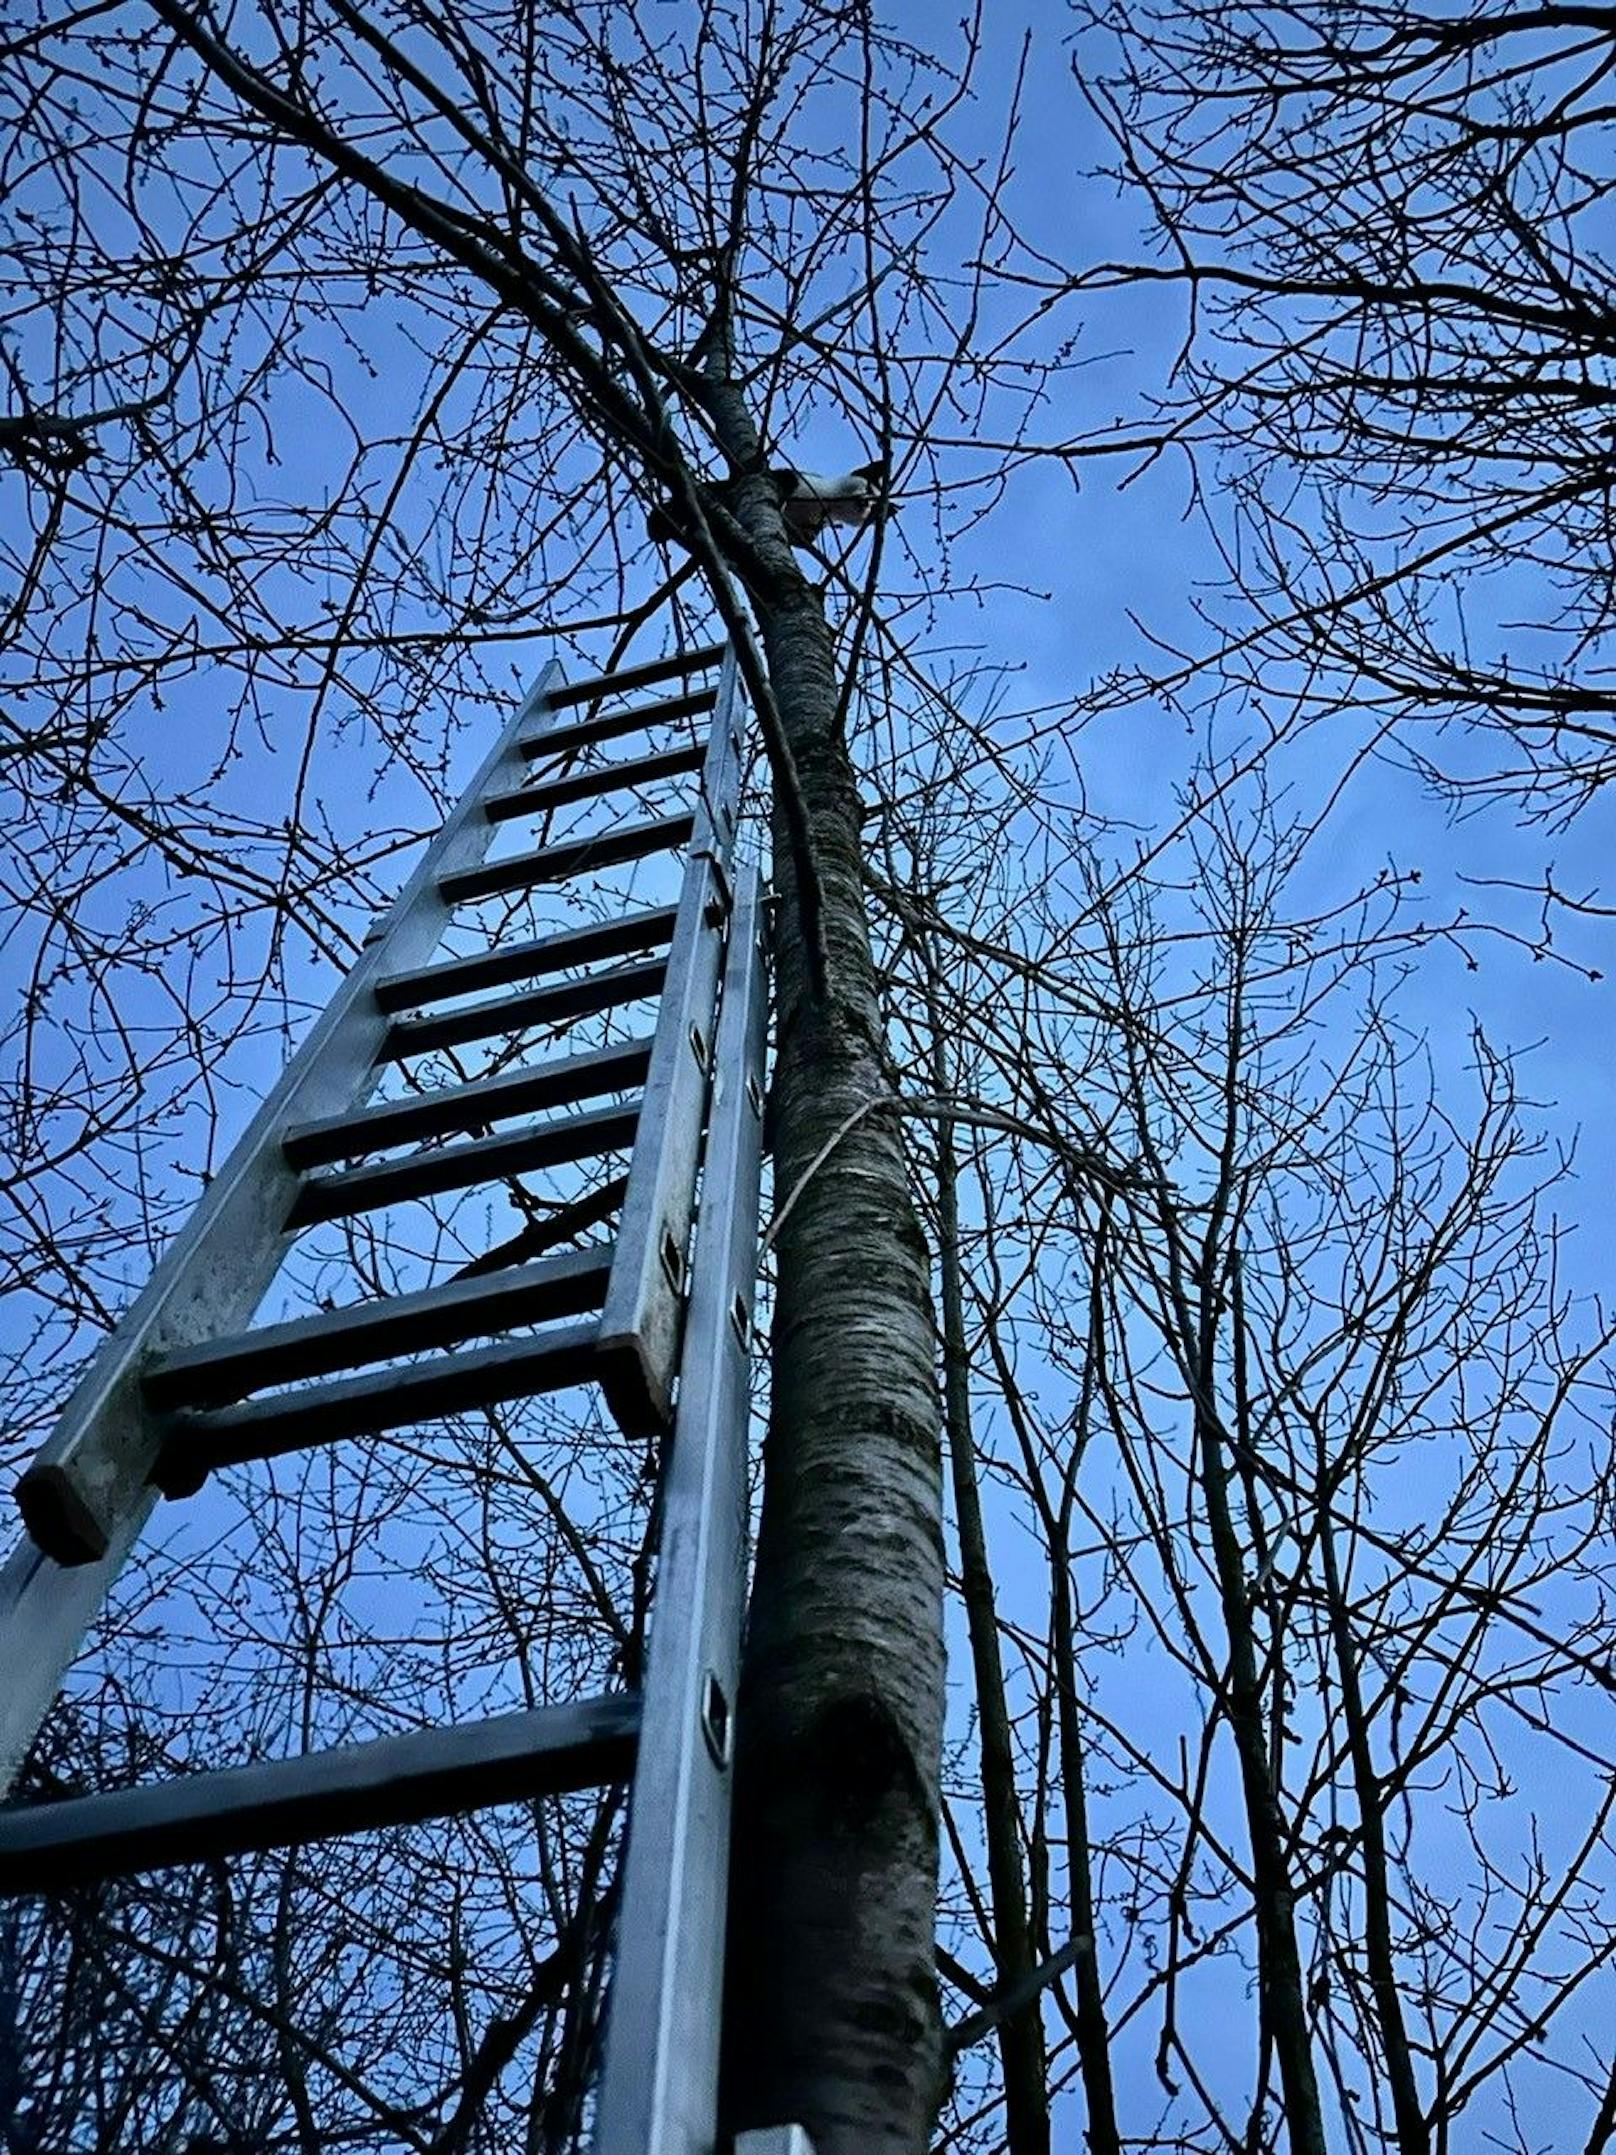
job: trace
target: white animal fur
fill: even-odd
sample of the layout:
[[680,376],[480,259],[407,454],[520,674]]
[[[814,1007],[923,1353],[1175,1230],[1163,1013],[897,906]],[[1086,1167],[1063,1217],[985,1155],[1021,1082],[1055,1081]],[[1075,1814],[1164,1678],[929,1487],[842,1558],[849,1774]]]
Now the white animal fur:
[[837,476],[784,468],[775,470],[772,474],[780,491],[783,517],[789,537],[797,544],[811,543],[829,524],[859,526],[884,509],[883,467],[876,463]]
[[[795,545],[810,545],[830,525],[857,526],[886,513],[890,503],[886,490],[886,467],[878,461],[842,474],[822,474],[779,465],[769,471],[779,492],[786,533]],[[676,537],[674,522],[667,508],[653,509],[648,524],[649,537],[660,543]],[[735,482],[723,481],[712,489],[713,499],[725,504]]]

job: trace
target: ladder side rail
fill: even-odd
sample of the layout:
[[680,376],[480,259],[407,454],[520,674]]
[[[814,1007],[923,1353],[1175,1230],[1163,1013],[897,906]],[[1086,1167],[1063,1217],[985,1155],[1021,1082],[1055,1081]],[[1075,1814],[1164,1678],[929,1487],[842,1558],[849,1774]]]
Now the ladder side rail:
[[0,1667],[5,1673],[0,1686],[0,1797],[8,1793],[80,1647],[159,1496],[155,1484],[143,1487],[116,1522],[104,1555],[92,1562],[64,1566],[42,1552],[27,1535],[20,1539],[0,1573]]
[[12,1672],[0,1721],[0,1785],[7,1785],[45,1714],[64,1671],[151,1509],[155,1494],[148,1480],[162,1440],[157,1420],[144,1411],[140,1387],[143,1366],[158,1349],[190,1345],[247,1323],[286,1253],[285,1225],[301,1182],[283,1156],[280,1139],[290,1124],[351,1111],[377,1078],[376,1058],[390,1024],[373,991],[386,972],[425,963],[451,915],[438,885],[445,874],[477,864],[493,838],[481,805],[491,785],[522,767],[519,743],[562,679],[554,662],[494,745],[392,907],[375,923],[356,962],[139,1295],[93,1359],[16,1492],[30,1536],[0,1576],[0,1665]]
[[611,1277],[601,1319],[602,1384],[617,1423],[632,1435],[648,1435],[669,1427],[686,1281],[687,1250],[706,1101],[713,1067],[713,1028],[726,919],[730,909],[729,871],[738,813],[742,737],[736,660],[732,646],[725,652],[709,742],[696,800],[677,917]]
[[756,1275],[766,997],[756,870],[747,870],[738,892],[726,963],[676,1428],[663,1481],[661,1539],[643,1699],[639,1758],[633,1786],[596,2142],[597,2155],[711,2155],[715,2140],[734,1713],[747,1545],[748,1345]]

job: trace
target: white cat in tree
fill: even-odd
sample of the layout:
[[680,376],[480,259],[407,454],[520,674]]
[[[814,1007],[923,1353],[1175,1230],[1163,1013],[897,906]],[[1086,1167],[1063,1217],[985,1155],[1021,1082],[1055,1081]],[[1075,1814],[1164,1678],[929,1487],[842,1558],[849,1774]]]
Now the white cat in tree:
[[[890,508],[887,466],[878,459],[841,474],[818,473],[791,466],[770,466],[769,475],[778,489],[786,532],[794,545],[809,547],[831,526],[857,527],[884,516]],[[647,530],[653,541],[664,543],[679,536],[669,510],[659,506],[648,519]],[[706,489],[715,504],[728,508],[737,482],[727,479]]]

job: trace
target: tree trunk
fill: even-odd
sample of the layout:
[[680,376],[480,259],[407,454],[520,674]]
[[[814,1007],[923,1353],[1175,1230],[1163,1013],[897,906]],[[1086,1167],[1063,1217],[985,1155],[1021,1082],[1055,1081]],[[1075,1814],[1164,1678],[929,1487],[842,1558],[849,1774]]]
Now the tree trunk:
[[1086,2141],[1091,2155],[1120,2155],[1121,2145],[1109,2051],[1110,2037],[1098,1956],[1098,1933],[1092,1886],[1084,1742],[1078,1705],[1076,1647],[1073,1631],[1069,1566],[1063,1547],[1053,1582],[1052,1631],[1058,1695],[1058,1731],[1061,1783],[1067,1821],[1072,1932],[1083,1948],[1072,1970],[1076,1994],[1075,2033],[1088,2112]]
[[[1228,1642],[1227,1713],[1239,1760],[1252,1858],[1261,2017],[1277,2053],[1289,2143],[1294,2155],[1327,2155],[1295,1924],[1295,1901],[1277,1785],[1272,1769],[1240,1542],[1229,1507],[1223,1431],[1214,1413],[1197,1407],[1201,1483]],[[1201,1398],[1210,1399],[1213,1373],[1209,1326],[1201,1351]]]
[[943,1679],[939,1423],[926,1252],[909,1193],[897,1116],[868,1108],[890,1095],[861,881],[859,806],[845,743],[836,727],[837,681],[829,622],[787,546],[773,489],[743,444],[725,440],[733,461],[753,474],[739,489],[739,517],[770,562],[775,590],[756,604],[771,681],[798,772],[817,875],[827,972],[822,990],[800,926],[796,867],[780,800],[775,807],[777,1054],[772,1105],[776,1205],[796,1190],[823,1147],[837,1140],[800,1192],[779,1238],[772,1399],[759,1544],[739,1707],[724,2104],[730,2129],[795,2122],[808,2128],[818,2155],[923,2155],[941,2091],[940,2025],[934,1954]]
[[1109,1244],[1108,1223],[1104,1215],[1092,1245],[1089,1336],[1082,1385],[1059,1511],[1047,1504],[1031,1468],[1037,1452],[1022,1410],[1014,1373],[993,1326],[986,1335],[1007,1412],[1020,1442],[1046,1537],[1051,1573],[1051,1643],[1060,1785],[1065,1812],[1071,1935],[1081,1949],[1072,1969],[1077,2006],[1064,2016],[1076,2042],[1088,2113],[1084,2140],[1090,2155],[1121,2155],[1104,1988],[1100,1967],[1086,1788],[1086,1747],[1081,1720],[1070,1550],[1072,1516],[1078,1472],[1087,1447],[1093,1398],[1101,1378],[1104,1350],[1103,1277]]
[[1321,1443],[1319,1463],[1320,1500],[1317,1524],[1347,1739],[1360,1818],[1364,1892],[1365,1949],[1401,2155],[1429,2155],[1431,2139],[1421,2103],[1399,1992],[1392,1929],[1391,1871],[1385,1833],[1383,1792],[1375,1767],[1356,1650],[1338,1564]]
[[[938,1124],[938,1254],[942,1305],[945,1426],[960,1548],[960,1577],[971,1648],[978,1710],[984,1821],[993,1920],[996,1987],[1002,1995],[1026,1985],[1035,1968],[1026,1904],[1018,1793],[997,1621],[996,1600],[977,1479],[961,1274],[955,1133],[951,1121]],[[1048,2155],[1050,2135],[1041,1999],[1037,1996],[999,2021],[996,2032],[1005,2092],[1005,2145],[1009,2155]],[[926,958],[934,1092],[943,1099],[954,1089],[931,953]]]

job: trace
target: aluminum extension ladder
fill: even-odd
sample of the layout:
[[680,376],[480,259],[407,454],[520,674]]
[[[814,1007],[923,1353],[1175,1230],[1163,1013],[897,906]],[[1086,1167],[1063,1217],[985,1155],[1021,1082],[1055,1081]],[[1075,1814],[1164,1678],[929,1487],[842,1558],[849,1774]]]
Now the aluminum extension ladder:
[[[677,1430],[663,1454],[659,1579],[643,1689],[124,1790],[0,1808],[0,1894],[30,1893],[633,1778],[596,2142],[599,2155],[709,2155],[714,2144],[732,1737],[745,1552],[747,1356],[755,1275],[766,1009],[757,872],[732,869],[743,742],[734,653],[715,647],[571,686],[554,664],[514,718],[153,1277],[94,1360],[18,1490],[28,1536],[0,1576],[0,1791],[9,1787],[70,1661],[159,1495],[194,1493],[213,1467],[364,1436],[593,1379],[625,1432]],[[552,1246],[618,1216],[615,1238],[290,1322],[250,1324],[299,1228],[316,1221],[627,1150],[628,1174],[551,1215]],[[678,901],[431,963],[456,908],[683,849]],[[383,1068],[445,1047],[601,1012],[660,992],[653,1034],[365,1106]],[[502,860],[488,858],[498,826],[700,772],[695,793],[677,813],[605,827]],[[603,745],[690,719],[697,738],[616,761],[591,760]],[[678,692],[635,704],[627,693],[675,680]],[[572,1113],[465,1137],[549,1108]],[[637,1089],[628,1105],[586,1105]]]

